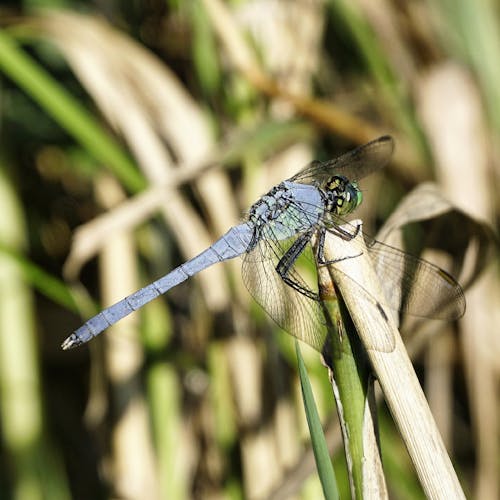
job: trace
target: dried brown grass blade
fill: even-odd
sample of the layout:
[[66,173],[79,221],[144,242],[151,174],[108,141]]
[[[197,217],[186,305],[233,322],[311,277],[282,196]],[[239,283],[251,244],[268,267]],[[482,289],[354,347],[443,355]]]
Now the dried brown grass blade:
[[[166,140],[176,156],[187,161],[199,160],[207,154],[212,144],[210,132],[201,111],[179,83],[175,76],[157,61],[152,55],[128,38],[97,18],[59,11],[46,13],[35,21],[47,33],[65,55],[82,83],[92,96],[108,120],[124,137],[145,175],[152,184],[160,184],[168,180],[174,165],[173,159],[162,141]],[[168,201],[161,207],[161,211],[175,234],[179,245],[186,257],[190,258],[211,244],[213,239],[207,232],[203,223],[187,201],[180,194],[172,192]],[[234,223],[237,219],[234,201],[226,177],[221,173],[212,173],[198,181],[203,200],[213,219],[226,228]],[[222,270],[216,266],[199,276],[208,305],[217,310],[227,304],[229,297]],[[219,287],[212,287],[213,282],[219,283]]]

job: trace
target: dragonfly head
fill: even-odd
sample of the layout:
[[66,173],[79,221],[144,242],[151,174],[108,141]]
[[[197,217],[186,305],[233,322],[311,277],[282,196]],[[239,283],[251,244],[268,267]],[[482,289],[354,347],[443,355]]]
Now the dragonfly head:
[[342,216],[350,213],[356,209],[362,202],[362,193],[355,181],[349,181],[345,176],[336,175],[329,179],[325,186],[330,204],[329,210],[336,215]]

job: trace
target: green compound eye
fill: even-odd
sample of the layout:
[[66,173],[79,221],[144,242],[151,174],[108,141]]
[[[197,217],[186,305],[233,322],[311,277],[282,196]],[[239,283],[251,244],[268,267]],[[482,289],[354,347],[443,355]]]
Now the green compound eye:
[[356,185],[356,204],[354,208],[358,207],[362,202],[363,200],[363,196],[362,191],[359,190]]
[[335,213],[340,216],[348,214],[355,210],[362,202],[363,196],[356,183],[352,182],[352,183],[347,184],[345,191],[340,194],[336,201]]

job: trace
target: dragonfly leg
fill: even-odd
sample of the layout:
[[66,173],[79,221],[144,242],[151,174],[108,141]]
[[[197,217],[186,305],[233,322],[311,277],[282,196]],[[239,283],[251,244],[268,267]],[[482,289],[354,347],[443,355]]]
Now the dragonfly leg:
[[246,253],[248,253],[252,251],[256,246],[259,240],[259,230],[258,232],[257,228],[254,228],[252,236],[250,241],[246,250]]
[[[324,255],[324,246],[326,233],[326,229],[322,228],[319,232],[319,237],[317,255],[317,260],[319,265],[327,265],[334,264],[341,261],[357,257],[363,254],[361,252],[355,255],[345,257],[338,259],[327,260]],[[343,229],[339,227],[335,227],[333,232],[338,231],[338,235],[342,238],[342,235],[348,235],[347,241],[351,240],[359,233],[359,224],[354,234],[349,233]]]
[[290,278],[289,274],[294,264],[303,251],[306,246],[309,242],[313,232],[309,231],[296,240],[288,250],[282,257],[276,266],[276,270],[285,283],[300,293],[314,300],[319,300],[319,295],[313,292],[299,283]]
[[[351,233],[345,229],[340,226],[336,225],[334,225],[328,230],[331,232],[346,241],[350,241],[358,236],[360,229],[360,225],[357,225],[355,230],[354,233]],[[324,229],[323,231],[323,242],[324,240]]]

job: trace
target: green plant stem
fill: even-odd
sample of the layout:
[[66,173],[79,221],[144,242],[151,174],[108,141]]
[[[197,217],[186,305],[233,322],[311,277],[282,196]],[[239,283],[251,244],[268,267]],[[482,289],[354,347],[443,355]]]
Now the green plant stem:
[[[373,396],[373,391],[369,390],[369,384],[373,383],[365,354],[343,301],[336,298],[328,267],[319,267],[319,282],[322,299],[322,304],[329,328],[329,350],[323,354],[325,363],[328,367],[343,436],[345,454],[352,498],[363,499],[366,491],[374,485],[365,484],[368,480],[366,476],[367,467],[372,469],[378,467],[380,456],[374,463],[366,464],[367,451],[365,447],[368,442],[366,437],[371,436],[371,444],[376,443],[375,430],[372,425],[376,418],[365,419],[366,412],[370,412],[373,407],[369,405],[368,395]],[[377,487],[377,491],[385,491],[385,485]]]

